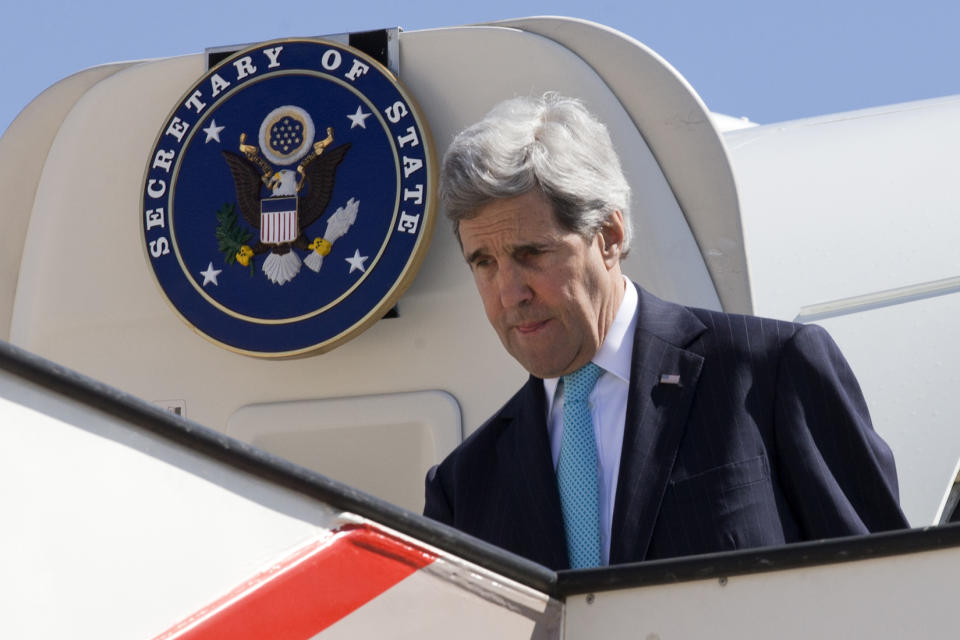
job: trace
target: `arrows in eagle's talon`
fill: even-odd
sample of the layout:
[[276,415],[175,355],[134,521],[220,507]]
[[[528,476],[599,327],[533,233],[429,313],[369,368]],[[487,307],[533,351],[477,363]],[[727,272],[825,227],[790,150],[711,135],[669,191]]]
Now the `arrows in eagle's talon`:
[[309,246],[308,248],[313,250],[322,256],[328,256],[332,248],[332,243],[321,237],[317,237]]

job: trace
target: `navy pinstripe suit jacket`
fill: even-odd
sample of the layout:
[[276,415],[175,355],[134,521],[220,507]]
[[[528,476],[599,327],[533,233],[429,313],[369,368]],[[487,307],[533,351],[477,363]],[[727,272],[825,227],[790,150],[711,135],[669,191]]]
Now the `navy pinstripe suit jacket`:
[[[821,327],[689,308],[664,301],[638,288],[640,296],[623,445],[611,535],[610,564],[857,534],[908,527],[900,508],[893,454],[873,429],[858,383],[835,343]],[[545,397],[541,380],[532,377],[505,406],[427,475],[425,515],[554,569],[568,568],[559,496],[547,435]],[[660,384],[661,374],[680,374],[681,386]]]

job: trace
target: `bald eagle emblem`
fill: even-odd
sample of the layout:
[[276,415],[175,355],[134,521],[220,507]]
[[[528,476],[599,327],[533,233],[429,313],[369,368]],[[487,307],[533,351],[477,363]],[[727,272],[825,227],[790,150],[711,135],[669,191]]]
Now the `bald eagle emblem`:
[[[323,236],[307,239],[306,230],[323,215],[331,199],[337,169],[351,147],[350,142],[333,148],[334,130],[328,126],[325,139],[314,142],[315,130],[311,117],[305,110],[292,104],[273,109],[260,126],[258,145],[247,144],[245,132],[240,134],[238,154],[227,150],[220,151],[233,177],[239,210],[247,224],[258,232],[257,239],[237,227],[235,216],[221,219],[217,231],[219,247],[228,264],[236,263],[251,267],[257,256],[267,253],[261,269],[270,282],[281,286],[299,275],[302,263],[315,272],[320,272],[324,257],[330,253],[333,243],[345,234],[355,222],[360,202],[353,197],[330,216]],[[284,168],[276,169],[273,165],[292,166],[296,163],[296,170]],[[309,252],[302,261],[296,250]]]

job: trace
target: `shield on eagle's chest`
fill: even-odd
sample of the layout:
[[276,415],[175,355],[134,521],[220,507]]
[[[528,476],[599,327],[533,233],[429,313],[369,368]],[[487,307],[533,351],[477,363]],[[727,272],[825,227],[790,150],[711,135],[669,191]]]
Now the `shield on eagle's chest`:
[[265,198],[261,200],[260,241],[266,244],[276,244],[293,242],[299,234],[298,218],[297,213],[299,199],[295,196],[289,197],[279,197]]

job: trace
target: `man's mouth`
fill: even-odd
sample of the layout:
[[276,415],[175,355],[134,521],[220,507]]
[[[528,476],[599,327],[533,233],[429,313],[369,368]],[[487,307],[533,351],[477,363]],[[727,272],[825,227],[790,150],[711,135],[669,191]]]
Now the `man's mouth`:
[[543,320],[539,321],[527,322],[514,325],[514,329],[519,333],[523,335],[527,335],[535,333],[547,324],[548,320]]

